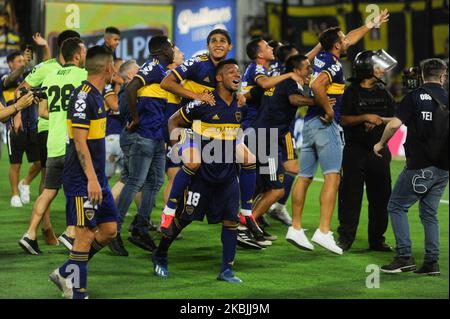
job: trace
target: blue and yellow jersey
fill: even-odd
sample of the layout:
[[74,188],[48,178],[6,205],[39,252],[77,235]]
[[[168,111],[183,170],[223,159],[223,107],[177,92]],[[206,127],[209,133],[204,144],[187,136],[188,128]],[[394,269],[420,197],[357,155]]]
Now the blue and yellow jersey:
[[75,89],[70,99],[67,114],[67,127],[69,139],[69,143],[66,150],[66,156],[63,175],[63,185],[66,196],[87,196],[87,180],[82,167],[79,161],[73,138],[73,128],[88,130],[87,143],[92,160],[93,165],[100,185],[103,191],[108,190],[108,183],[105,172],[105,145],[106,123],[106,112],[103,101],[103,96],[89,81],[84,81],[81,86]]
[[160,140],[164,138],[164,123],[165,121],[164,112],[167,102],[168,93],[160,87],[160,84],[166,75],[167,71],[166,65],[163,65],[157,58],[151,57],[141,67],[135,77],[139,79],[143,85],[137,92],[137,109],[140,120],[139,125],[136,132],[142,137],[155,140]]
[[[171,71],[175,76],[179,84],[182,83],[183,87],[188,90],[195,93],[205,93],[214,91],[216,87],[216,82],[215,78],[216,68],[208,54],[200,55],[186,61],[173,70]],[[182,101],[183,105],[191,101]]]
[[[221,183],[232,178],[236,178],[235,155],[236,142],[238,133],[240,129],[242,117],[241,111],[237,104],[237,100],[235,98],[230,106],[226,104],[215,91],[214,96],[217,104],[214,107],[199,101],[194,101],[181,108],[180,113],[185,121],[192,124],[195,140],[201,142],[202,153],[206,153],[211,156],[212,162],[203,161],[201,166],[200,171],[203,178],[210,183]],[[207,146],[207,151],[204,150]]]
[[284,69],[285,69],[281,62],[277,60],[273,60],[275,61],[270,62],[269,75],[272,76],[278,76],[284,73]]
[[[345,87],[345,79],[343,67],[339,59],[329,52],[323,51],[315,57],[313,67],[314,72],[312,77],[311,84],[320,73],[325,73],[329,77],[330,85],[327,90],[328,97],[336,99],[336,103],[333,108],[335,114],[334,116],[336,123],[340,123],[340,113],[342,102],[342,98]],[[322,107],[318,105],[310,106],[304,120],[307,121],[317,116],[323,116],[325,113]]]
[[120,134],[124,126],[124,122],[123,121],[119,109],[118,111],[114,111],[110,109],[106,103],[106,98],[109,96],[116,95],[111,84],[107,84],[104,89],[103,92],[104,101],[105,105],[105,108],[107,112],[106,136],[114,134]]

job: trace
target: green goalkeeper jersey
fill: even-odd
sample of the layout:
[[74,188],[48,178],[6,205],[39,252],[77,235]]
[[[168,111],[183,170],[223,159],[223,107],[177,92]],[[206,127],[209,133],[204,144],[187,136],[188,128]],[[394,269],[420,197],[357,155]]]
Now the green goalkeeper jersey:
[[72,92],[78,87],[87,79],[87,71],[71,64],[67,64],[45,78],[42,86],[47,87],[46,93],[48,97],[48,103],[49,121],[47,147],[48,157],[53,157],[64,156],[66,151],[67,133],[67,109]]

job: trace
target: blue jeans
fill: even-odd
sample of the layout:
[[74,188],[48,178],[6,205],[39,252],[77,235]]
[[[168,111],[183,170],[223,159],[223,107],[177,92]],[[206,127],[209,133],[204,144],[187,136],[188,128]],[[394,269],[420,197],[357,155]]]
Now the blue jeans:
[[128,178],[129,174],[128,168],[129,156],[129,151],[131,146],[137,138],[138,134],[136,133],[131,133],[125,128],[124,127],[120,135],[120,147],[122,151],[123,155],[123,165],[121,173],[120,180],[123,184],[125,184]]
[[164,169],[165,161],[164,140],[155,140],[144,138],[137,134],[133,137],[133,141],[130,146],[128,164],[129,175],[124,187],[120,195],[118,203],[119,218],[118,231],[120,231],[125,216],[137,192],[142,191],[141,202],[136,219],[135,229],[141,232],[147,233],[148,229],[150,216],[151,211],[155,204],[155,198],[164,181]]
[[398,257],[407,257],[412,256],[412,244],[410,239],[408,218],[407,214],[410,207],[419,200],[419,215],[425,231],[425,253],[424,260],[428,263],[437,262],[439,259],[439,234],[438,211],[439,204],[449,179],[449,172],[445,171],[433,166],[417,170],[408,170],[405,168],[399,176],[390,198],[388,205],[388,209],[397,245],[396,249]]

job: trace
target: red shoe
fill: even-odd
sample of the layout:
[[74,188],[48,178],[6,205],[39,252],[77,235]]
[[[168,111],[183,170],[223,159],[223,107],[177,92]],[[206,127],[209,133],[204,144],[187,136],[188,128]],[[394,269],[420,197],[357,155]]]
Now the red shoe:
[[174,215],[170,215],[166,214],[163,212],[161,216],[161,226],[160,224],[161,231],[163,234],[169,237],[172,235],[172,230],[171,232],[170,226],[174,218]]

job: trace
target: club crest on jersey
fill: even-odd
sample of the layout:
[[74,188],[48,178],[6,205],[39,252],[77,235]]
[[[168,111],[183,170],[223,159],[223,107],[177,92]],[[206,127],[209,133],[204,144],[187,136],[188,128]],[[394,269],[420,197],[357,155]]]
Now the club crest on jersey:
[[283,183],[284,181],[284,174],[279,174],[278,178],[279,178],[280,183]]
[[93,210],[87,209],[89,210],[85,210],[85,216],[88,220],[92,220],[95,215],[95,211]]
[[237,122],[241,122],[242,118],[242,113],[240,111],[236,111],[238,112],[235,112],[235,117]]

